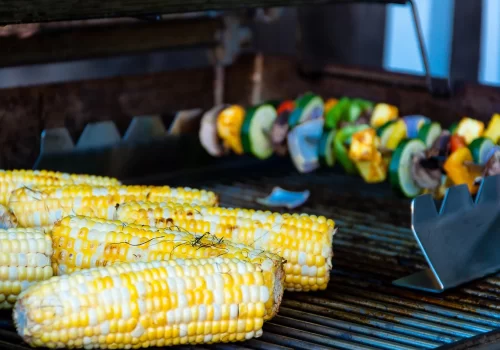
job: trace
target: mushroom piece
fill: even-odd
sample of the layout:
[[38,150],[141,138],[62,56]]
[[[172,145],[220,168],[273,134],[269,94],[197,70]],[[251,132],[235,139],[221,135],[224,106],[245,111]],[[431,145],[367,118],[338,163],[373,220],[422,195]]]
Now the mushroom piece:
[[424,152],[420,152],[413,155],[411,167],[412,176],[414,180],[418,186],[424,189],[435,190],[440,186],[442,177],[442,172],[439,163],[435,157],[428,158]]
[[500,149],[497,149],[489,159],[486,164],[485,167],[484,174],[483,172],[483,177],[490,176],[500,175]]
[[271,132],[271,138],[274,150],[278,155],[283,156],[288,153],[287,141],[287,137],[289,129],[288,121],[291,111],[284,111],[279,114],[274,123]]
[[201,144],[209,154],[215,157],[219,157],[224,155],[228,153],[229,149],[223,145],[223,141],[219,136],[217,130],[217,120],[220,113],[223,109],[227,107],[226,105],[220,105],[214,107],[205,113],[202,118],[199,133],[199,139]]

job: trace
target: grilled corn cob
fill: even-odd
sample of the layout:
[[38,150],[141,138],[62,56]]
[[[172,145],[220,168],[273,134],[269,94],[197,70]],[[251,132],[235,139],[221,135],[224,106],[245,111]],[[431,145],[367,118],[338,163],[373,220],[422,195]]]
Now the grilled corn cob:
[[51,257],[52,253],[52,242],[50,237],[39,230],[31,229],[10,229],[8,230],[0,230],[0,309],[4,309],[11,308],[14,304],[18,295],[32,284],[52,277]]
[[99,176],[89,175],[72,174],[41,170],[16,170],[8,171],[0,170],[0,204],[6,205],[13,190],[26,186],[56,185],[73,184],[88,184],[98,186],[107,186],[111,185],[116,186],[121,184],[117,179],[113,178]]
[[[175,258],[203,258],[220,257],[241,259],[260,265],[264,271],[263,275],[267,283],[284,279],[283,260],[277,255],[219,239],[212,235],[208,234],[197,236],[186,232],[172,231],[123,223],[118,221],[111,221],[78,216],[67,216],[54,226],[52,234],[54,252],[52,258],[52,264],[55,274],[61,275],[84,269],[108,265],[119,262],[129,262],[167,260]],[[266,306],[269,310],[268,315],[273,315],[278,311],[273,309],[274,305],[271,299]]]
[[115,219],[116,207],[121,203],[134,200],[192,202],[198,204],[217,205],[217,196],[212,192],[187,188],[173,188],[166,186],[157,187],[149,186],[112,186],[106,187],[86,185],[69,185],[67,186],[43,186],[32,188],[24,187],[13,192],[9,202],[9,206],[15,215],[21,227],[38,227],[51,228],[55,222],[68,215],[83,215],[107,219]]
[[[266,283],[264,274],[260,266],[237,259],[213,258],[127,263],[81,271],[70,275],[56,277],[32,287],[22,294],[15,306],[13,316],[17,331],[26,342],[32,346],[55,348],[60,347],[111,348],[136,348],[152,346],[160,347],[173,345],[240,341],[260,336],[266,312],[265,304],[272,298],[272,291],[275,285]],[[276,298],[275,303],[279,304],[280,300]]]
[[285,265],[285,286],[287,290],[298,291],[322,290],[327,287],[332,266],[332,242],[334,231],[334,222],[324,217],[309,216],[304,214],[283,214],[243,209],[214,208],[198,206],[182,205],[171,203],[157,203],[131,202],[120,206],[117,213],[118,219],[124,222],[163,228],[182,229],[197,233],[209,232],[217,237],[221,237],[259,249],[270,251],[281,256],[287,261]]

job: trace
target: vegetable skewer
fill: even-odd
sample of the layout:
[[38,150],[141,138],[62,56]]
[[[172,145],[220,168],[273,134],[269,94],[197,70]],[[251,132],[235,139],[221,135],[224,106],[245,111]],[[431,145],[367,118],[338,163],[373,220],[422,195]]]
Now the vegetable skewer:
[[[437,123],[424,116],[417,115],[400,118],[398,108],[384,103],[375,104],[367,100],[345,98],[328,100],[323,105],[322,98],[311,93],[305,93],[294,102],[286,101],[282,104],[274,103],[282,111],[285,105],[288,114],[291,107],[296,106],[290,115],[284,114],[274,123],[271,134],[264,132],[260,134],[272,140],[269,146],[267,141],[262,143],[262,148],[265,152],[265,157],[256,155],[261,158],[268,158],[274,151],[281,156],[286,154],[286,148],[281,147],[284,133],[288,132],[287,136],[290,156],[298,171],[307,172],[314,170],[320,165],[332,168],[337,161],[349,175],[360,174],[366,182],[381,182],[389,177],[393,186],[407,197],[413,197],[423,192],[430,192],[441,198],[446,187],[452,184],[466,183],[474,194],[477,190],[475,175],[482,173],[483,177],[496,173],[496,167],[489,167],[490,171],[486,171],[486,165],[493,155],[490,151],[500,140],[500,114],[494,115],[488,124],[466,117],[450,128],[451,135]],[[470,149],[472,160],[467,155],[461,164],[444,166],[447,159],[454,152],[464,147]],[[321,134],[313,130],[311,122],[323,118],[324,129]],[[255,124],[256,130],[266,130],[263,121]],[[288,121],[288,128],[277,132],[282,123]],[[364,157],[359,154],[360,149],[370,150]],[[376,130],[376,137],[371,137],[372,131]],[[442,145],[446,137],[448,145]],[[439,150],[440,156],[433,155]],[[319,116],[319,111],[323,111],[323,116]],[[254,142],[251,147],[257,147]],[[463,174],[457,177],[457,172]]]

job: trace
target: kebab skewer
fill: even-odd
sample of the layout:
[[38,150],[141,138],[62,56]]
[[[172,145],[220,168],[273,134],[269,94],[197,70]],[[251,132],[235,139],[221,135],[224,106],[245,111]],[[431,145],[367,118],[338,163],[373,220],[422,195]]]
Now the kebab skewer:
[[[251,108],[244,117],[244,126],[238,135],[239,118],[234,119],[231,137],[245,139],[244,153],[250,154],[261,159],[267,159],[274,153],[281,156],[289,155],[298,171],[304,173],[313,171],[321,166],[332,167],[337,163],[350,175],[360,174],[367,183],[378,183],[389,179],[391,185],[407,197],[413,197],[423,192],[432,193],[441,198],[446,188],[454,184],[467,184],[473,194],[477,191],[476,180],[482,176],[490,176],[497,173],[496,167],[487,162],[495,155],[496,144],[500,142],[500,115],[494,115],[488,125],[480,121],[465,117],[447,130],[423,115],[399,117],[398,108],[388,104],[348,98],[322,100],[319,96],[307,92],[294,101],[273,102]],[[217,125],[228,123],[228,118],[218,117],[216,121]],[[230,144],[236,142],[222,136],[221,142]]]

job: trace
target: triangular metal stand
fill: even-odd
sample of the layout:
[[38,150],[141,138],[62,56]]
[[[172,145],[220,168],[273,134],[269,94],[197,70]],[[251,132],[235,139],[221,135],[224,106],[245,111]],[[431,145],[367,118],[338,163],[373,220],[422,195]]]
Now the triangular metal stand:
[[425,195],[415,198],[412,203],[412,230],[430,268],[397,280],[393,284],[404,287],[430,292],[438,293],[496,272],[500,270],[500,191],[500,175],[485,178],[482,182],[474,204],[466,185],[461,185],[448,189],[439,214],[431,195]]

